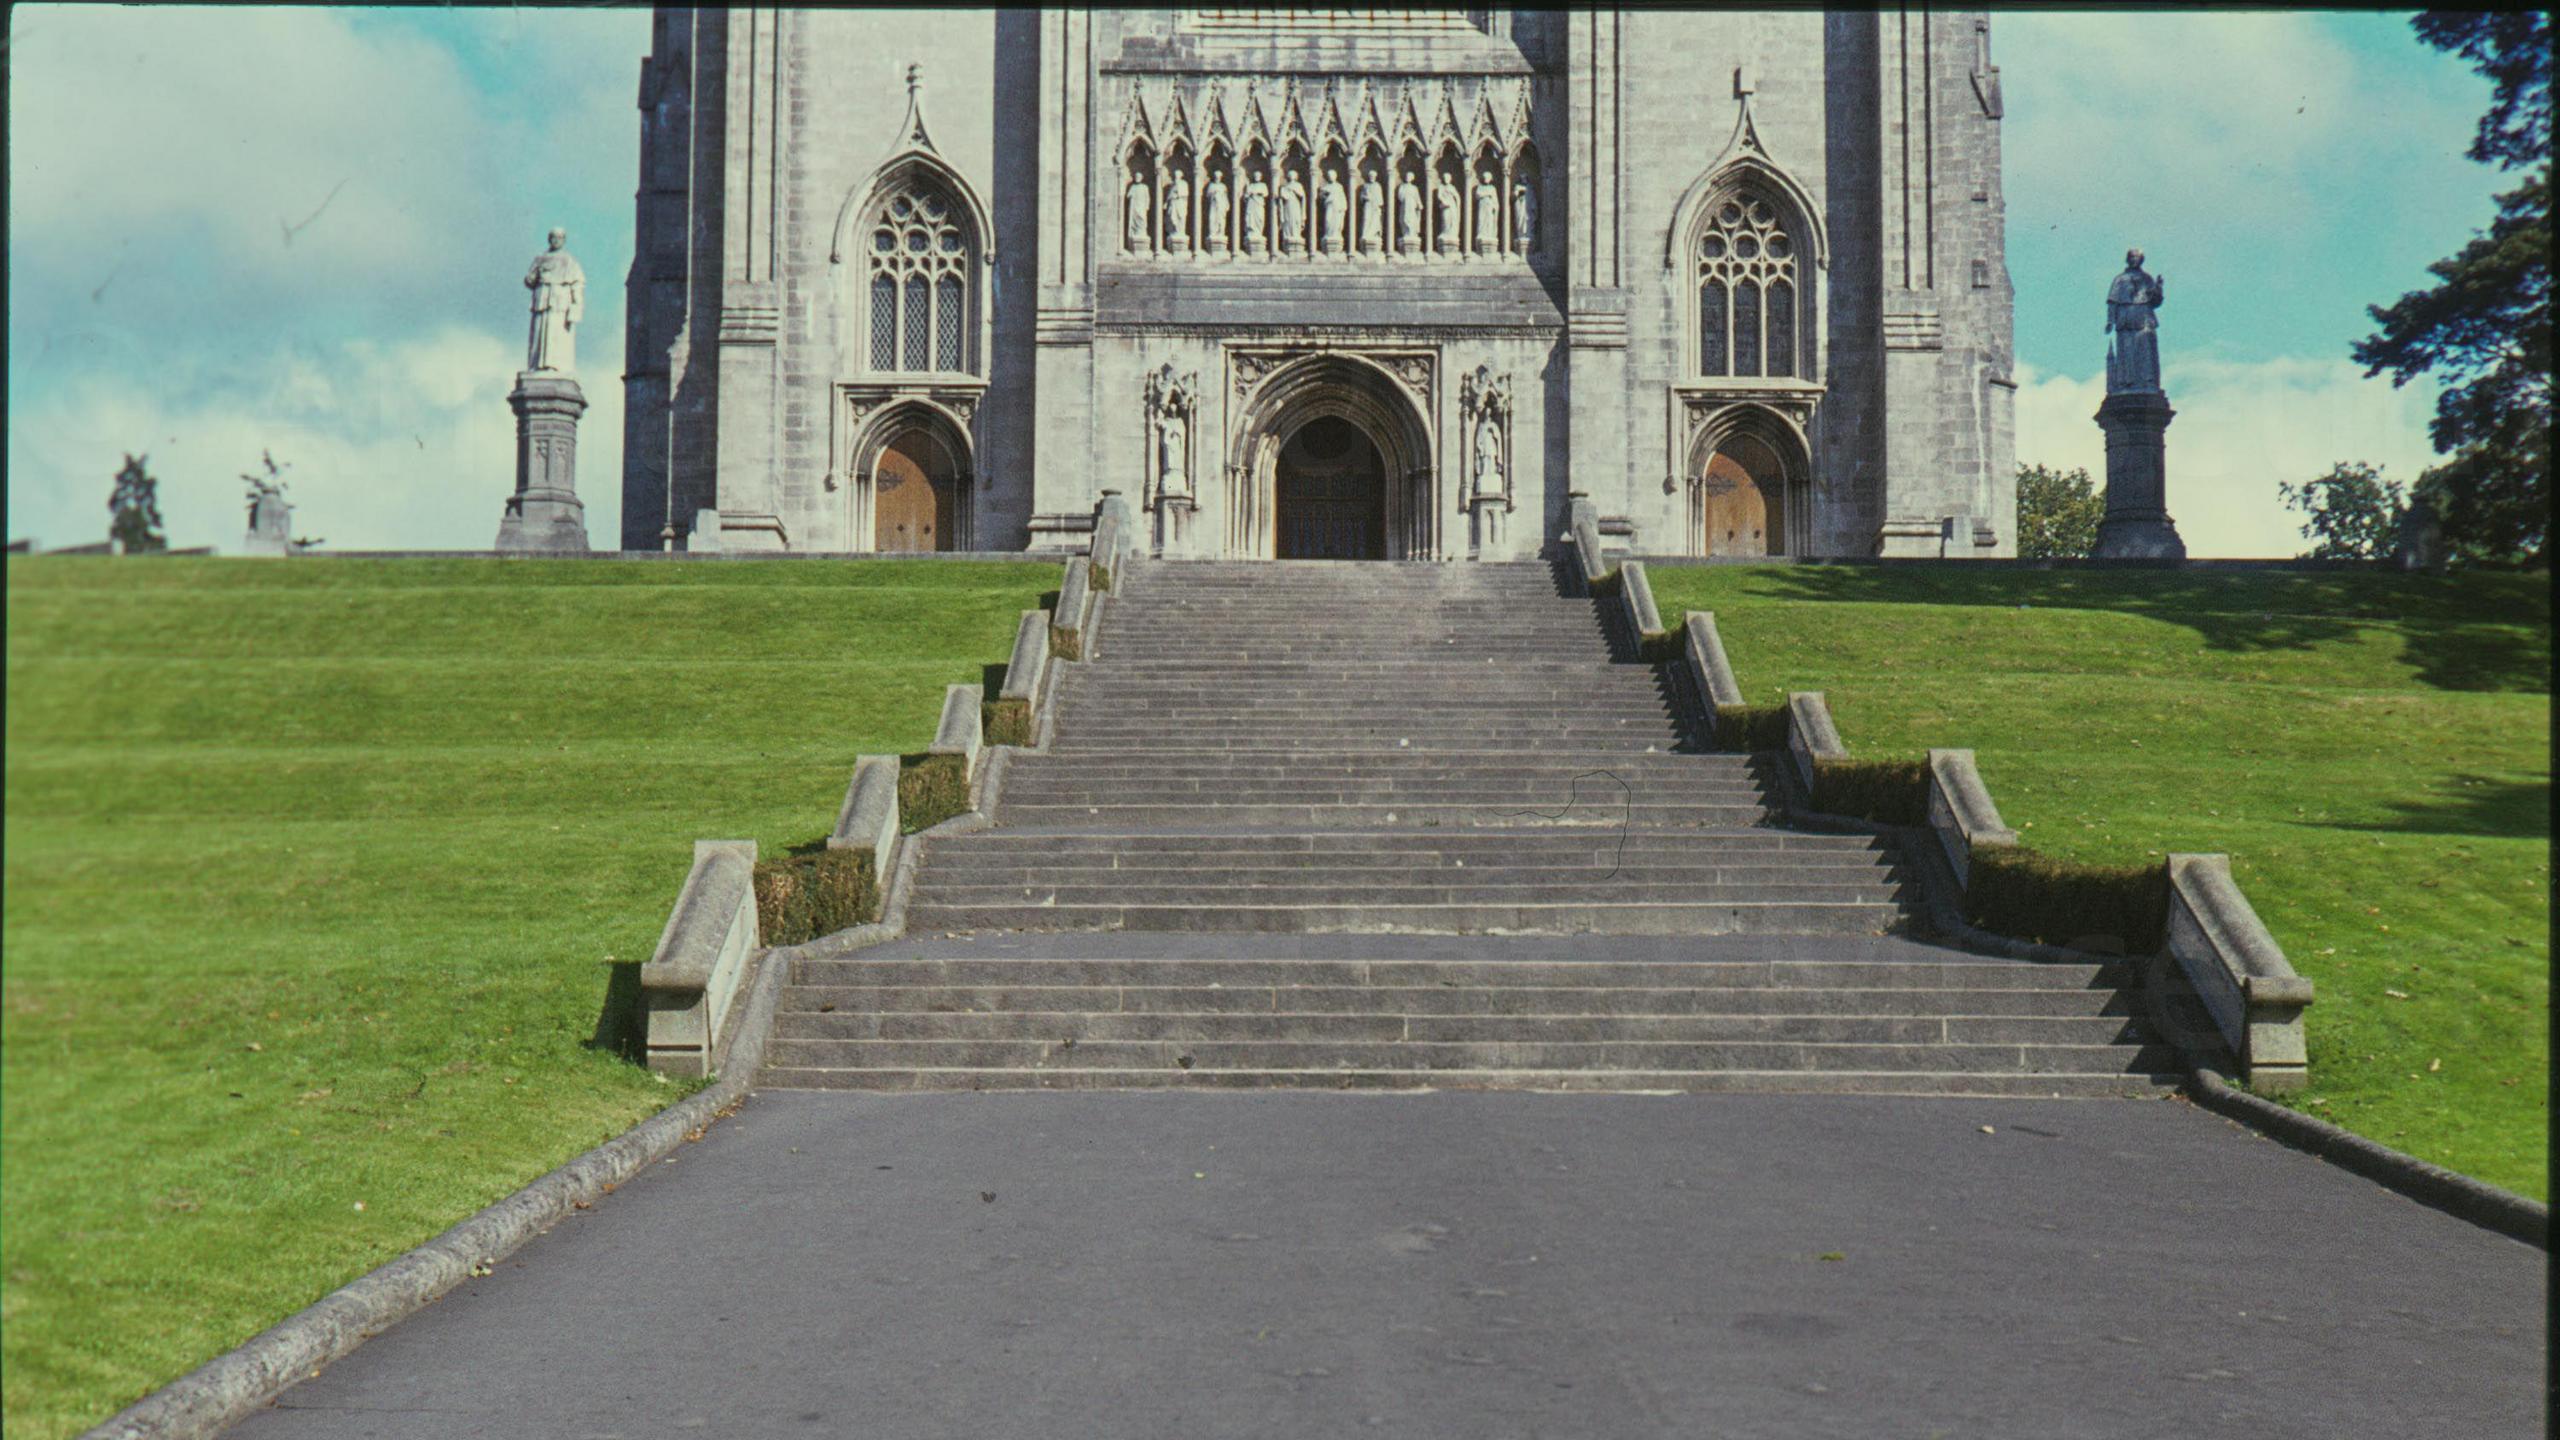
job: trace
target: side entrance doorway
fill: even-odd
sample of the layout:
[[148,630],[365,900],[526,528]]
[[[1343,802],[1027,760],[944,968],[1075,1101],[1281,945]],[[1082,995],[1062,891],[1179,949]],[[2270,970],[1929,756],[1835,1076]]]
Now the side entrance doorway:
[[1360,427],[1337,415],[1310,420],[1291,435],[1280,451],[1274,486],[1277,558],[1359,560],[1386,559],[1386,492],[1384,464],[1375,445]]
[[875,463],[873,475],[875,551],[889,553],[907,553],[957,549],[959,468],[945,445],[929,431],[921,428],[907,430],[883,448]]
[[1712,453],[1696,488],[1699,531],[1694,552],[1710,556],[1757,557],[1788,554],[1785,515],[1784,469],[1766,444],[1751,436],[1736,436]]

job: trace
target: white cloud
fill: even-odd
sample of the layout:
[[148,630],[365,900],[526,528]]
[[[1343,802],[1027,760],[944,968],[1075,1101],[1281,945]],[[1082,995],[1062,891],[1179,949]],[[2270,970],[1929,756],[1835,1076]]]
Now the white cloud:
[[[255,383],[198,403],[173,405],[155,392],[107,377],[84,377],[39,410],[11,417],[10,534],[36,537],[46,548],[103,539],[112,477],[125,449],[148,453],[171,543],[237,552],[246,520],[239,474],[256,469],[262,449],[286,465],[297,533],[327,538],[330,549],[487,549],[513,482],[513,416],[504,398],[523,354],[515,337],[456,328],[393,345],[353,341],[324,356],[280,356]],[[588,375],[589,409],[581,421],[580,493],[588,503],[590,541],[608,549],[618,540],[621,386],[608,375]]]
[[[2170,377],[2170,400],[2177,413],[2166,435],[2167,504],[2191,555],[2199,557],[2291,557],[2308,548],[2299,532],[2300,516],[2283,506],[2276,487],[2319,477],[2340,461],[2363,461],[2384,467],[2385,477],[2409,483],[2436,458],[2426,433],[2436,391],[2423,379],[2396,391],[2386,379],[2364,379],[2360,368],[2345,360],[2289,358],[2254,363],[2192,359]],[[2104,394],[2103,376],[2046,375],[2021,365],[2017,409],[2018,461],[2062,469],[2083,468],[2104,485],[2104,438],[2093,418]]]

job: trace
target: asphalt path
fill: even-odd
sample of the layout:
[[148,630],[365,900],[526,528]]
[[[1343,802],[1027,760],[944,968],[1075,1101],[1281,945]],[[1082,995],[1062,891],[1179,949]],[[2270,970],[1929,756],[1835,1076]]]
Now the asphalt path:
[[232,1432],[256,1440],[308,1437],[968,1437],[1753,1437],[2524,1436],[2542,1433],[2545,1257],[2174,1100],[2042,1101],[1847,1097],[1178,1091],[908,1095],[762,1093],[696,1143],[282,1398]]

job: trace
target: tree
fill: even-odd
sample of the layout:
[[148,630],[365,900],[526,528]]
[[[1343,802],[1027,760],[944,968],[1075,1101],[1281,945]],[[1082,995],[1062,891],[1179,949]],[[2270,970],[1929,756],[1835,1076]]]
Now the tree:
[[146,472],[146,458],[126,453],[124,466],[118,473],[109,504],[112,517],[110,539],[119,543],[124,554],[166,551],[167,542],[156,498],[157,480]]
[[2040,465],[2018,467],[2016,484],[2018,553],[2021,558],[2075,558],[2087,556],[2094,547],[2098,525],[2104,513],[2104,500],[2084,467],[2063,472]]
[[2401,484],[2383,479],[2380,468],[2360,462],[2340,462],[2327,475],[2298,486],[2281,482],[2278,492],[2286,505],[2307,514],[2300,533],[2317,543],[2302,559],[2385,559],[2393,555],[2408,506]]
[[2413,491],[2441,511],[2447,548],[2466,560],[2524,560],[2547,564],[2551,505],[2547,482],[2552,414],[2550,283],[2550,40],[2548,12],[2489,13],[2428,11],[2412,22],[2422,41],[2468,59],[2494,83],[2493,100],[2468,153],[2474,161],[2529,171],[2519,187],[2498,197],[2494,223],[2457,253],[2428,267],[2438,285],[2368,309],[2380,330],[2353,345],[2353,355],[2370,376],[2389,372],[2396,387],[2431,371],[2447,379],[2430,428],[2431,441],[2448,458],[2421,475]]

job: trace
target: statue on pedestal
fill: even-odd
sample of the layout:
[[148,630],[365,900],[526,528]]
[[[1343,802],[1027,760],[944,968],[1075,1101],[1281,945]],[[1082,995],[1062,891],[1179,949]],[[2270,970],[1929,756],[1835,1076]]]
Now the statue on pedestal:
[[1164,222],[1167,249],[1176,255],[1190,251],[1189,217],[1189,185],[1180,171],[1176,171],[1166,179],[1163,196]]
[[1537,211],[1535,193],[1526,182],[1515,182],[1513,200],[1515,230],[1512,247],[1515,253],[1526,255],[1537,251]]
[[579,263],[565,251],[566,229],[554,228],[549,232],[547,250],[536,257],[523,282],[531,293],[531,319],[527,371],[574,372],[574,330],[583,313],[584,275]]
[[1342,256],[1347,246],[1348,214],[1348,192],[1339,171],[1328,171],[1323,179],[1319,197],[1319,208],[1322,248],[1328,256]]
[[1258,175],[1249,175],[1243,189],[1243,247],[1251,255],[1259,257],[1266,253],[1269,245],[1267,220],[1270,196],[1270,188],[1266,180]]
[[1461,201],[1457,187],[1445,174],[1437,179],[1434,191],[1435,213],[1435,249],[1443,256],[1454,254],[1459,242]]
[[1224,176],[1213,174],[1203,191],[1203,249],[1212,254],[1227,253],[1230,210],[1230,192]]
[[1498,248],[1500,229],[1500,204],[1498,192],[1489,174],[1479,178],[1473,190],[1475,227],[1474,248],[1479,254],[1491,254]]
[[1504,477],[1501,462],[1501,433],[1492,404],[1480,405],[1473,441],[1474,455],[1474,491],[1477,496],[1497,496],[1504,493]]
[[2161,392],[2162,388],[2158,348],[2156,311],[2163,302],[2163,280],[2144,271],[2145,253],[2138,248],[2127,251],[2126,268],[2111,284],[2107,299],[2107,318],[2104,328],[2114,336],[2108,355],[2107,393]]
[[1276,206],[1279,234],[1279,249],[1291,255],[1303,254],[1306,249],[1307,194],[1303,183],[1293,171],[1285,176],[1278,194]]
[[1131,179],[1126,192],[1126,220],[1125,249],[1129,254],[1142,255],[1151,253],[1152,215],[1152,194],[1143,176]]
[[1400,179],[1396,194],[1398,235],[1397,248],[1401,254],[1412,255],[1420,251],[1423,200],[1420,187],[1409,174]]
[[1365,254],[1378,255],[1384,251],[1385,211],[1384,187],[1376,174],[1372,172],[1364,176],[1359,193],[1359,247]]

